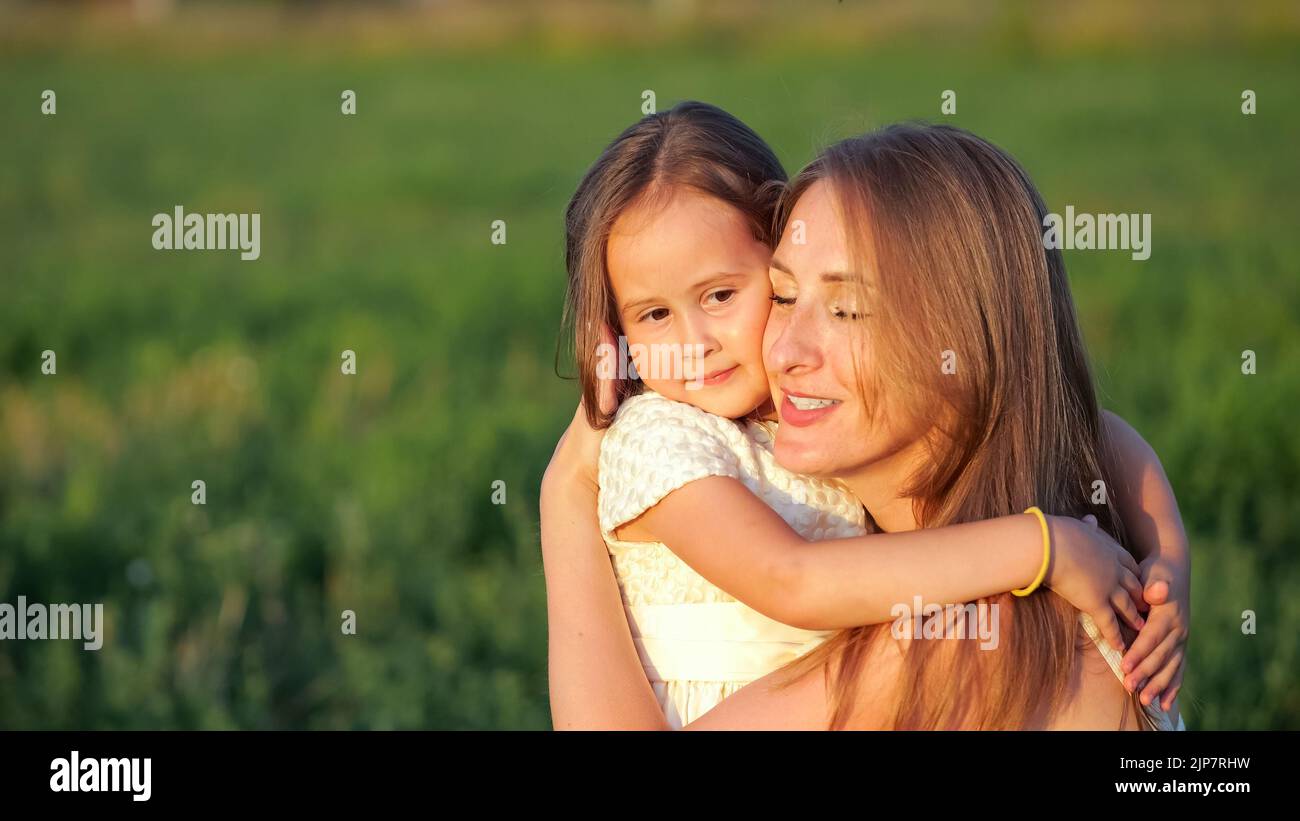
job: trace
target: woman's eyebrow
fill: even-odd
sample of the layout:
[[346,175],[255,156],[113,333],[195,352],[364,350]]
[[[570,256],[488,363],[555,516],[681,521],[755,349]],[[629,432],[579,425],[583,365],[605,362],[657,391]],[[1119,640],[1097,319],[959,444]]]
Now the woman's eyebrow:
[[[854,282],[862,279],[859,275],[850,272],[834,271],[828,271],[822,273],[820,277],[823,282]],[[778,259],[773,257],[770,262],[770,267],[786,274],[792,277],[795,276],[788,266],[787,266]]]

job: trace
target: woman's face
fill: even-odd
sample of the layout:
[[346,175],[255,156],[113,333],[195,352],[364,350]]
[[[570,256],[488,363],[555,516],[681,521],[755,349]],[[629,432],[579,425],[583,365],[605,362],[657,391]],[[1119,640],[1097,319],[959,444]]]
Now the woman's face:
[[[864,396],[854,369],[854,357],[869,385],[874,359],[872,325],[886,319],[874,314],[871,299],[876,271],[856,270],[830,186],[822,180],[809,187],[792,210],[769,270],[773,291],[773,305],[764,338],[764,360],[780,421],[774,455],[785,468],[800,473],[851,480],[871,476],[891,482],[894,490],[903,481],[927,424],[903,416],[900,403],[890,401],[890,396]],[[868,304],[860,304],[853,278],[864,278]],[[802,233],[803,243],[794,242],[797,226]]]

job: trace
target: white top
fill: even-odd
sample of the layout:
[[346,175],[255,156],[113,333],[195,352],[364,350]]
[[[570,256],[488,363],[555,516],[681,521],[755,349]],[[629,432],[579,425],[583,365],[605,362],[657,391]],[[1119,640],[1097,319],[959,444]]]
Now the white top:
[[[793,473],[778,465],[772,453],[773,423],[732,421],[649,391],[624,401],[602,441],[599,465],[598,521],[612,560],[627,616],[642,665],[670,725],[676,729],[695,720],[737,690],[813,649],[832,633],[790,627],[758,613],[704,579],[661,542],[619,541],[612,531],[642,515],[674,490],[700,478],[719,475],[739,480],[807,540],[818,540],[866,535],[866,515],[859,500],[842,484]],[[1120,654],[1105,642],[1088,616],[1079,614],[1083,626],[1121,682]],[[1181,715],[1175,724],[1155,703],[1143,709],[1148,728],[1184,729]]]
[[831,631],[808,631],[781,624],[749,608],[703,578],[662,543],[619,541],[612,531],[650,509],[671,492],[701,477],[724,476],[739,480],[807,540],[818,540],[866,534],[865,514],[858,499],[842,485],[792,473],[777,464],[771,450],[772,436],[767,426],[757,422],[736,422],[649,391],[626,400],[602,440],[599,468],[599,524],[612,559],[636,646],[649,680],[670,724],[675,728],[695,720],[742,686],[775,670],[819,645]]
[[[1080,621],[1086,632],[1096,645],[1110,668],[1122,683],[1124,679],[1121,664],[1123,654],[1108,644],[1091,618],[1087,614],[1080,613]],[[1158,698],[1148,705],[1140,705],[1144,729],[1165,731],[1186,730],[1180,711],[1176,720],[1164,711]]]

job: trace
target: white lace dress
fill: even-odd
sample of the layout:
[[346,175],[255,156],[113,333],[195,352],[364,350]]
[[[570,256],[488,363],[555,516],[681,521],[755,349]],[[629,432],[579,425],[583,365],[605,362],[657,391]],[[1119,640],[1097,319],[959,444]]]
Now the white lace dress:
[[831,633],[798,629],[763,616],[705,580],[662,543],[619,541],[612,531],[640,516],[671,492],[692,481],[713,475],[737,478],[805,538],[813,541],[866,534],[864,510],[854,495],[841,485],[792,473],[779,466],[773,457],[771,432],[765,424],[729,420],[649,391],[625,401],[602,441],[599,471],[599,522],[613,562],[628,619],[645,672],[671,726],[677,728],[696,719],[735,691],[816,647]]

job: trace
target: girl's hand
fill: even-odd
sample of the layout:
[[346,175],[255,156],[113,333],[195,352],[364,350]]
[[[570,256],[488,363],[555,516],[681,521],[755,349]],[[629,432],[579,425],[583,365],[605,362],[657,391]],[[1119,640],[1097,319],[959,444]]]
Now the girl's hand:
[[1146,623],[1121,663],[1121,668],[1126,675],[1125,684],[1132,693],[1141,690],[1141,702],[1148,705],[1158,698],[1164,711],[1170,710],[1182,683],[1185,655],[1185,646],[1190,626],[1190,591],[1186,575],[1179,566],[1154,554],[1140,564],[1140,574],[1144,587],[1144,598],[1150,609]]
[[1047,516],[1055,551],[1045,583],[1077,609],[1091,617],[1105,640],[1118,651],[1126,647],[1116,614],[1135,630],[1142,630],[1144,621],[1139,611],[1147,608],[1138,578],[1139,570],[1136,560],[1108,534],[1098,528],[1096,517],[1089,515],[1080,520],[1062,516]]

